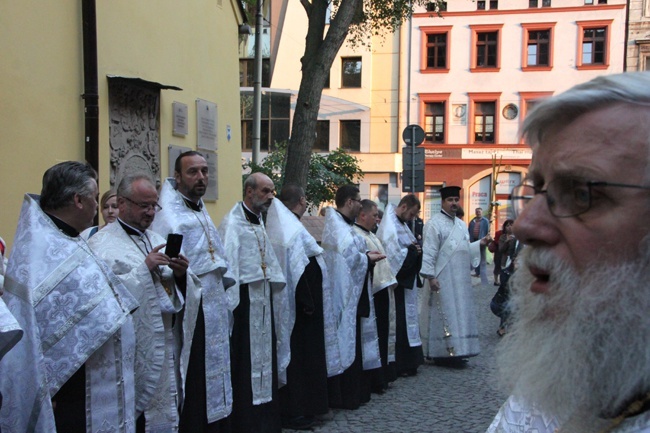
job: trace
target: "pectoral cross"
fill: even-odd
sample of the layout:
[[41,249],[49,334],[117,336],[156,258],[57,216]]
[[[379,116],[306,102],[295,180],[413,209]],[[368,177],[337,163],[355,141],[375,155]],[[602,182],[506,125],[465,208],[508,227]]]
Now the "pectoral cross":
[[161,283],[166,293],[170,296],[172,295],[172,291],[168,283],[162,282],[162,277],[161,279]]
[[215,257],[214,255],[215,251],[212,245],[212,244],[211,240],[209,243],[209,247],[208,252],[210,253],[212,261],[215,262]]
[[267,266],[265,262],[262,262],[261,264],[262,272],[263,270],[264,279],[266,279],[266,272]]

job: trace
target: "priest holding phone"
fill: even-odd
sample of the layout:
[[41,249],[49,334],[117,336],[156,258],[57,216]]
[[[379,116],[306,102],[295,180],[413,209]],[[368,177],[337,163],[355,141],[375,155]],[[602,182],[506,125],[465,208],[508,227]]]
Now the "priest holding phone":
[[181,366],[183,374],[183,399],[180,418],[180,432],[230,432],[230,415],[233,403],[231,375],[229,331],[229,317],[226,290],[235,283],[230,274],[222,242],[215,226],[205,207],[202,198],[207,190],[209,173],[206,159],[197,151],[189,151],[179,155],[175,162],[175,177],[167,179],[162,186],[160,201],[162,208],[156,215],[151,229],[164,236],[173,233],[183,234],[183,252],[188,256],[191,263],[191,275],[197,275],[200,280],[192,291],[189,286],[185,295],[185,306],[179,319],[182,323]]
[[136,431],[176,431],[179,424],[179,410],[182,400],[178,388],[181,366],[176,354],[174,337],[172,330],[176,313],[180,312],[184,301],[182,293],[194,287],[194,283],[188,270],[189,260],[182,255],[171,259],[164,251],[165,239],[149,229],[159,208],[157,190],[151,178],[146,174],[126,175],[118,185],[117,196],[120,215],[117,221],[108,225],[87,241],[97,256],[104,260],[141,305],[133,314],[136,338],[135,373]]

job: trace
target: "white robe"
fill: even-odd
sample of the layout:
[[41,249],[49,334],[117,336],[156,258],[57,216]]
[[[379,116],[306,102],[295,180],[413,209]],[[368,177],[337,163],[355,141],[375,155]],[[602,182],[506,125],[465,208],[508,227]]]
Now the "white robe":
[[[278,199],[274,199],[267,213],[267,227],[268,235],[287,282],[287,286],[282,297],[282,304],[274,304],[275,323],[285,323],[285,329],[281,329],[282,337],[278,336],[278,353],[290,353],[290,339],[292,330],[295,323],[296,312],[295,298],[297,285],[309,262],[310,257],[315,257],[317,262],[321,269],[322,275],[324,326],[326,357],[329,361],[328,368],[340,364],[335,322],[332,307],[332,295],[326,265],[322,255],[323,250],[294,214]],[[281,385],[286,383],[286,370],[290,361],[290,356],[283,359],[278,359],[278,371],[279,381]],[[283,316],[288,317],[287,321],[282,320]]]
[[584,426],[584,420],[578,417],[567,422],[560,422],[555,417],[546,415],[529,404],[522,398],[511,395],[502,406],[485,433],[581,433],[595,431],[605,431],[613,433],[650,433],[650,411],[646,411],[636,416],[624,419],[622,423],[610,429],[613,419],[600,419],[588,422],[594,425]]
[[[89,239],[88,243],[95,253],[107,263],[112,270],[140,303],[140,308],[133,313],[133,317],[136,331],[136,353],[135,370],[136,392],[136,419],[143,411],[146,418],[146,432],[168,432],[178,429],[178,410],[179,404],[177,392],[178,363],[175,359],[172,325],[173,315],[181,309],[183,301],[182,296],[176,287],[172,270],[166,266],[160,266],[161,275],[149,271],[145,261],[146,255],[152,248],[165,243],[164,239],[148,229],[145,236],[129,235],[118,221],[108,225]],[[171,293],[165,292],[165,286]]]
[[[254,406],[272,401],[272,364],[271,295],[274,303],[282,304],[282,292],[286,285],[285,280],[262,221],[258,225],[250,223],[246,218],[241,202],[238,202],[225,217],[219,226],[218,230],[224,245],[227,260],[230,265],[235,285],[227,291],[230,311],[233,311],[239,303],[240,295],[240,285],[249,284],[250,324],[251,382]],[[275,323],[276,334],[282,327],[287,326],[287,323]],[[277,359],[286,359],[287,353],[277,353]],[[266,275],[261,267],[263,260],[266,265]],[[282,342],[275,347],[286,347]]]
[[[420,293],[420,328],[422,335],[424,356],[433,358],[474,356],[479,353],[478,328],[473,298],[470,269],[480,261],[479,240],[470,244],[466,224],[458,218],[451,217],[441,212],[431,217],[424,227],[423,259],[421,273],[426,279],[436,277],[440,283],[441,291],[432,293],[427,280]],[[450,334],[446,337],[445,330]]]
[[95,256],[82,238],[65,235],[40,208],[38,196],[25,195],[11,257],[7,268],[3,299],[25,332],[22,339],[0,362],[0,387],[3,397],[3,405],[0,414],[0,429],[6,433],[23,433],[27,432],[50,433],[55,430],[51,399],[65,382],[84,364],[86,373],[86,427],[88,432],[108,431],[130,433],[135,431],[134,368],[135,336],[130,312],[138,306],[136,300],[103,262]]
[[0,361],[8,351],[22,338],[23,332],[15,317],[11,313],[4,302],[5,301],[0,300]]
[[[398,274],[406,258],[408,251],[408,247],[416,241],[415,237],[407,225],[399,220],[396,215],[394,205],[388,204],[384,217],[377,231],[377,236],[380,240],[386,249],[388,263],[389,263],[394,274]],[[416,347],[422,345],[419,326],[417,278],[412,288],[404,290],[405,311],[407,335],[410,347]]]
[[[370,314],[368,318],[361,317],[362,329],[361,328],[362,345],[363,369],[367,370],[381,367],[381,363],[375,307],[374,306],[373,295],[382,290],[389,290],[389,303],[392,295],[392,304],[394,304],[394,289],[397,284],[395,277],[387,261],[385,259],[375,263],[370,280],[369,288],[368,292],[370,309]],[[355,225],[354,228],[356,232],[366,240],[366,248],[370,251],[378,251],[385,255],[384,249],[379,239],[373,233]],[[388,353],[391,354],[391,343],[392,343],[393,362],[394,358],[395,338],[391,341],[389,339]],[[393,326],[394,330],[395,318],[393,314],[392,322],[389,313],[389,321]],[[392,336],[395,337],[394,331]]]
[[324,254],[333,295],[333,308],[337,326],[337,333],[340,355],[340,365],[330,372],[328,367],[328,375],[333,376],[343,373],[354,361],[356,354],[356,329],[357,307],[366,277],[368,266],[365,240],[356,234],[354,230],[335,209],[330,207],[326,212],[326,218],[321,245],[324,250]]
[[[195,211],[187,206],[183,198],[175,188],[175,180],[169,177],[163,184],[159,200],[162,210],[158,212],[151,226],[152,230],[165,237],[170,233],[178,233],[183,235],[182,253],[189,258],[191,272],[198,276],[199,281],[195,281],[194,290],[187,289],[184,308],[178,318],[182,323],[182,347],[180,357],[180,371],[183,385],[185,384],[190,353],[199,307],[203,307],[205,330],[205,370],[207,423],[212,423],[228,416],[232,411],[232,397],[228,300],[225,291],[235,284],[226,260],[224,247],[215,225],[203,205],[201,211]],[[213,255],[209,252],[210,242],[214,251]]]

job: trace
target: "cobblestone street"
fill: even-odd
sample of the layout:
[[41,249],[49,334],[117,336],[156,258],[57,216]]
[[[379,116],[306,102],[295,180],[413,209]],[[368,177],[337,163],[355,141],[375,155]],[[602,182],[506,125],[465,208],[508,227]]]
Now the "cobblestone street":
[[[477,309],[481,347],[480,355],[470,359],[463,368],[444,367],[428,364],[419,367],[417,376],[397,379],[383,395],[373,394],[371,401],[355,411],[343,410],[333,410],[333,419],[313,429],[314,432],[398,432],[402,433],[415,432],[446,433],[481,433],[485,431],[506,396],[497,390],[493,373],[495,369],[494,347],[499,341],[496,331],[500,320],[490,312],[489,305],[490,300],[496,290],[492,285],[481,287],[478,279],[473,278],[475,300]],[[287,433],[293,430],[283,430]]]

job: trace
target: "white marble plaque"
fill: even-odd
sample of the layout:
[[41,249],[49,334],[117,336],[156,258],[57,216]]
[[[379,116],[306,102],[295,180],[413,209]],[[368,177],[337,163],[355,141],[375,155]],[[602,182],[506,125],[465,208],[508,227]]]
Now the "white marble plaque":
[[217,114],[217,104],[201,99],[197,99],[196,103],[197,113],[197,148],[199,149],[215,151],[217,150],[217,123],[218,119]]

